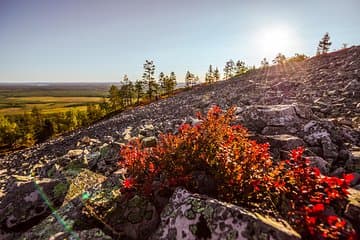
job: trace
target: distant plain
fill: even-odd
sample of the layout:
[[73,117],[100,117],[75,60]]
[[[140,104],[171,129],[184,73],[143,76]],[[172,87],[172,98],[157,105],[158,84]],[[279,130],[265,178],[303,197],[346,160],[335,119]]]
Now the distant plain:
[[112,83],[0,83],[0,115],[14,115],[28,113],[36,106],[43,114],[47,114],[65,112],[71,109],[85,111],[88,104],[99,103],[103,101],[103,97],[106,97],[108,90]]

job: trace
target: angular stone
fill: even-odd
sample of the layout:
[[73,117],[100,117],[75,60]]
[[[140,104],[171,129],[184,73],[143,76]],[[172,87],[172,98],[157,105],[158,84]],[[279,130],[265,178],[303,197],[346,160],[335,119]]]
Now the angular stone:
[[327,175],[329,174],[330,166],[330,165],[327,161],[322,158],[318,156],[308,156],[310,157],[306,157],[310,160],[310,166],[318,168],[322,174]]
[[254,235],[261,239],[281,239],[285,240],[297,239],[301,239],[298,233],[293,230],[285,221],[271,219],[271,218],[250,212],[240,207],[218,201],[214,199],[196,194],[192,194],[181,188],[177,188],[172,196],[168,205],[161,214],[161,224],[157,231],[152,235],[150,239],[254,239]]
[[298,137],[286,134],[281,134],[283,135],[276,135],[266,136],[266,138],[270,144],[271,147],[274,148],[278,148],[282,150],[291,150],[301,146],[304,146],[305,144],[302,139],[298,138]]
[[144,147],[155,147],[157,143],[157,138],[153,136],[149,137],[143,138],[141,142]]
[[349,190],[349,194],[350,193],[348,198],[350,202],[348,204],[346,207],[345,213],[344,214],[350,221],[354,227],[357,231],[358,233],[360,230],[360,191],[353,189],[350,188]]
[[359,172],[360,174],[360,149],[352,149],[348,152],[350,152],[350,155],[348,160],[346,161],[345,166],[346,169],[353,172]]
[[61,205],[64,199],[68,187],[65,180],[41,179],[32,179],[34,180],[20,181],[16,181],[10,188],[5,196],[0,203],[0,229],[10,232],[20,232],[25,231],[42,220],[51,213],[51,208],[56,207]]

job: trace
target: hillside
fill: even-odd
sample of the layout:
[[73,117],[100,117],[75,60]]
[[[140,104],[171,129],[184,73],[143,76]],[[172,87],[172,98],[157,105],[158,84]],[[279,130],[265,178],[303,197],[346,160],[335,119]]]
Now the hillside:
[[[125,232],[124,236],[141,239],[144,235],[132,232],[131,228],[141,231],[153,231],[159,220],[154,216],[144,224],[143,219],[117,227],[115,223],[103,222],[95,217],[80,215],[81,194],[105,188],[102,183],[112,186],[119,184],[118,160],[120,147],[133,137],[141,137],[143,144],[152,146],[161,132],[169,132],[176,133],[179,126],[183,123],[197,124],[196,112],[206,112],[211,106],[217,105],[224,110],[236,105],[236,121],[249,129],[254,140],[271,143],[271,153],[274,159],[286,158],[289,150],[299,146],[306,146],[306,155],[310,157],[312,164],[320,168],[321,174],[339,176],[345,173],[353,173],[355,177],[351,184],[354,189],[360,190],[360,45],[335,52],[314,57],[303,62],[292,63],[254,70],[235,78],[210,85],[197,86],[188,91],[182,92],[170,98],[125,111],[109,119],[61,137],[9,155],[0,160],[0,239],[13,239],[20,236],[27,239],[46,239],[50,236],[66,237],[65,224],[59,224],[36,192],[39,184],[52,202],[55,208],[60,207],[59,214],[64,217],[80,239],[93,239],[94,234],[103,233],[98,239],[112,239],[101,231],[109,233],[106,224],[111,224]],[[281,228],[269,223],[264,227],[276,232],[277,239],[293,238],[297,240],[297,234],[288,227]],[[353,224],[360,224],[359,215],[360,208],[353,204],[345,217]],[[106,209],[111,202],[107,202],[100,206]],[[197,198],[187,192],[182,192],[185,196]],[[146,203],[144,211],[153,209]],[[79,218],[82,224],[73,225]],[[67,182],[71,185],[69,189],[60,186],[67,186]],[[35,178],[38,185],[32,183]],[[181,202],[181,198],[173,200]],[[258,217],[256,221],[263,222]]]

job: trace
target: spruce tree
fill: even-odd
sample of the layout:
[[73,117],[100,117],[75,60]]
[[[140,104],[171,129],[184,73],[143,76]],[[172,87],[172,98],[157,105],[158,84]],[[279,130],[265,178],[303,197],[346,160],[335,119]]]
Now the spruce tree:
[[269,62],[268,62],[267,58],[263,58],[263,60],[261,62],[261,67],[264,68],[268,67],[269,66]]
[[140,98],[143,96],[144,92],[144,82],[140,80],[136,80],[134,87],[135,92],[137,100],[137,104],[141,103],[140,102]]
[[332,43],[330,41],[330,37],[328,32],[326,32],[321,41],[319,41],[318,49],[317,53],[322,54],[327,53],[329,50]]
[[146,60],[145,64],[143,66],[144,68],[143,81],[147,87],[146,92],[149,98],[150,101],[152,98],[156,93],[158,87],[155,81],[155,76],[154,78],[155,70],[155,66],[152,60]]
[[214,71],[214,77],[215,81],[219,81],[221,77],[220,74],[219,69],[216,67]]
[[213,68],[212,70],[212,65],[210,65],[209,68],[208,72],[205,75],[205,82],[209,84],[213,83],[215,82],[215,78]]
[[245,62],[243,61],[238,60],[236,64],[236,68],[235,75],[240,75],[244,73],[248,70],[246,66],[245,67]]
[[235,64],[233,60],[231,58],[230,60],[226,62],[224,69],[224,75],[225,79],[231,78],[233,76]]
[[280,53],[279,52],[273,61],[274,64],[285,64],[286,62],[286,58],[284,54]]

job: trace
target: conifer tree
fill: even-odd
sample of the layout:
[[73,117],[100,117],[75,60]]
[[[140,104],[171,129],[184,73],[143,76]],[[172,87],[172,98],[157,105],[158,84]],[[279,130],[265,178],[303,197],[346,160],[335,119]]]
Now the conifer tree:
[[214,72],[212,68],[212,65],[209,65],[209,69],[207,73],[205,75],[205,83],[206,83],[210,84],[215,82],[215,76]]
[[143,96],[144,92],[144,82],[140,80],[136,80],[134,87],[135,94],[137,99],[137,104],[141,103],[140,102],[140,98]]
[[219,81],[221,77],[220,74],[219,69],[216,67],[214,71],[214,77],[215,81]]
[[152,60],[146,60],[145,64],[143,66],[144,68],[143,81],[146,86],[146,92],[149,98],[150,101],[152,98],[156,93],[158,87],[156,83],[154,75],[155,73],[155,66]]
[[246,66],[245,67],[245,62],[243,61],[238,60],[236,64],[236,68],[235,75],[240,75],[244,73],[248,70]]
[[263,60],[261,62],[261,67],[265,68],[269,66],[269,62],[268,62],[267,58],[263,58]]
[[279,52],[273,61],[274,64],[285,64],[286,62],[286,58],[284,54],[280,53]]
[[319,54],[323,54],[328,52],[332,43],[330,41],[330,37],[328,32],[326,32],[321,41],[319,41],[318,49],[317,54],[317,55]]
[[186,87],[192,87],[198,83],[199,81],[199,77],[194,75],[194,74],[189,71],[187,71],[185,78],[185,83]]
[[170,83],[170,91],[171,93],[174,89],[175,90],[177,84],[176,77],[175,73],[173,72],[171,72],[170,75],[169,79]]
[[119,88],[114,85],[112,85],[109,90],[109,96],[110,106],[112,110],[117,110],[119,107],[120,103]]
[[225,79],[231,78],[233,76],[235,64],[233,60],[231,58],[230,60],[226,62],[224,69],[224,75]]

